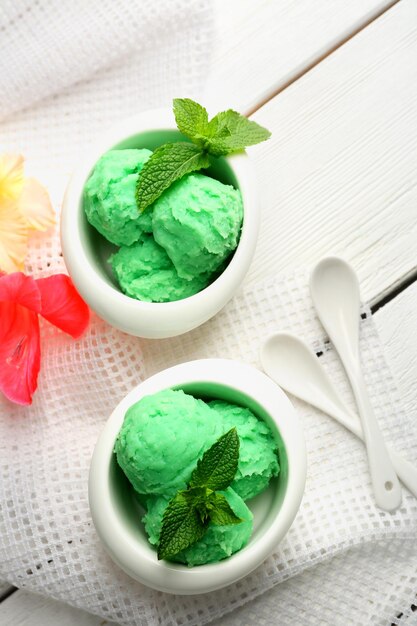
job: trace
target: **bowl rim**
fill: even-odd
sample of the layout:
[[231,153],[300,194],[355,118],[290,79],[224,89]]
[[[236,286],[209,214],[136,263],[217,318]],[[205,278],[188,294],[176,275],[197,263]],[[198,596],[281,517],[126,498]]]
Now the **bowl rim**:
[[[110,128],[83,157],[71,177],[66,190],[62,206],[60,234],[62,251],[66,265],[80,294],[88,301],[88,294],[83,281],[77,279],[88,266],[94,275],[94,289],[98,291],[102,299],[111,298],[115,306],[120,306],[133,314],[142,312],[147,313],[178,313],[178,309],[185,307],[204,308],[223,284],[229,289],[234,288],[235,278],[240,272],[240,266],[245,260],[248,249],[252,258],[256,245],[260,219],[256,196],[256,187],[248,155],[244,152],[224,157],[238,183],[243,202],[243,221],[239,242],[229,263],[220,275],[209,285],[196,294],[180,300],[162,303],[140,301],[128,296],[107,282],[90,261],[81,242],[79,214],[82,210],[81,201],[85,184],[95,164],[104,153],[133,136],[151,131],[178,130],[171,110],[167,108],[149,110],[123,120]],[[71,210],[75,205],[78,210]]]
[[[272,553],[289,529],[299,509],[305,488],[307,465],[307,453],[301,424],[293,406],[283,390],[261,371],[247,364],[225,359],[201,359],[174,366],[155,374],[138,385],[125,396],[113,411],[97,441],[92,458],[89,477],[89,501],[92,518],[98,534],[111,557],[126,573],[143,584],[163,592],[191,595],[210,592],[235,582],[255,569]],[[288,458],[288,471],[286,492],[278,513],[269,526],[254,542],[225,560],[192,568],[164,561],[158,561],[154,552],[144,548],[127,533],[121,520],[111,503],[110,482],[109,477],[115,439],[121,427],[126,410],[144,396],[166,388],[207,382],[232,388],[250,397],[266,411],[280,433]]]

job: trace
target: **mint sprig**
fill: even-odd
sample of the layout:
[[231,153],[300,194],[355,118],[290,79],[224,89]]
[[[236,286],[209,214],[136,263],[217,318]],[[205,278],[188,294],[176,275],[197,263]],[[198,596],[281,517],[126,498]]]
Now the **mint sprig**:
[[215,442],[202,456],[192,474],[188,488],[178,492],[169,502],[163,516],[158,548],[158,559],[170,559],[202,538],[207,531],[210,523],[220,525],[237,524],[242,521],[233,511],[224,495],[215,491],[226,489],[234,479],[237,470],[239,455],[239,439],[236,428],[232,428]]
[[269,138],[271,134],[268,130],[231,109],[219,113],[209,121],[207,112],[204,107],[190,99],[173,99],[173,109],[178,129],[193,143],[183,142],[165,144],[156,149],[145,164],[138,179],[136,190],[136,200],[139,211],[142,212],[151,204],[174,182],[189,173],[209,167],[210,163],[209,156],[216,157],[223,156],[244,150],[246,146],[254,145]]

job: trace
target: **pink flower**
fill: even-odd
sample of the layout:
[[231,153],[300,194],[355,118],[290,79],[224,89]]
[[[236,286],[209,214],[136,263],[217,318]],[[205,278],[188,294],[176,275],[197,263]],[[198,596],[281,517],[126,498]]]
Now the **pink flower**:
[[20,272],[8,274],[0,274],[0,390],[13,402],[24,405],[31,404],[33,394],[37,387],[37,379],[40,367],[40,332],[38,314],[43,317],[55,326],[75,338],[79,337],[87,328],[89,320],[89,309],[77,292],[68,276],[60,274],[37,280]]

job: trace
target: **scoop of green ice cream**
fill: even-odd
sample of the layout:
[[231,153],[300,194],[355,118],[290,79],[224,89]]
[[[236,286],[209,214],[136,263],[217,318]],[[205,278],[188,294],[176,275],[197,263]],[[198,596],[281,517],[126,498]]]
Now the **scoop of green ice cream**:
[[231,427],[236,427],[239,435],[240,443],[238,469],[234,480],[230,486],[245,500],[252,498],[262,492],[268,485],[271,478],[279,473],[279,466],[277,454],[277,445],[271,430],[265,422],[257,418],[249,409],[218,400],[210,401],[208,405],[219,414],[223,422],[223,431],[227,432]]
[[205,275],[199,275],[189,280],[180,277],[170,259],[163,248],[156,243],[152,235],[143,235],[139,241],[130,246],[122,246],[118,252],[111,256],[110,261],[122,291],[129,296],[143,301],[156,302],[166,302],[179,300],[191,296],[205,288],[211,280]]
[[[199,565],[219,561],[235,553],[247,544],[252,533],[253,525],[253,515],[239,495],[229,487],[226,491],[219,492],[224,495],[235,514],[244,521],[235,525],[218,525],[210,524],[206,534],[197,542],[177,555],[172,560],[190,565]],[[160,496],[151,496],[147,502],[147,512],[143,519],[150,543],[158,545],[163,515],[170,499]]]
[[221,422],[217,413],[200,400],[196,399],[180,390],[167,389],[143,398],[129,408],[116,441],[115,450],[119,464],[136,491],[143,494],[162,494],[170,496],[178,490],[186,487],[197,461],[208,448],[223,434]]
[[106,239],[117,245],[130,245],[139,239],[142,233],[152,231],[152,212],[148,210],[140,214],[135,199],[135,193],[138,176],[145,163],[153,152],[146,149],[125,149],[123,150],[110,150],[101,157],[96,164],[93,171],[84,188],[84,208],[88,220]]
[[243,206],[240,192],[231,186],[223,184],[217,180],[201,174],[190,174],[177,181],[158,198],[153,205],[153,231],[155,239],[166,251],[181,278],[191,279],[198,275],[215,272],[237,246],[243,218]]

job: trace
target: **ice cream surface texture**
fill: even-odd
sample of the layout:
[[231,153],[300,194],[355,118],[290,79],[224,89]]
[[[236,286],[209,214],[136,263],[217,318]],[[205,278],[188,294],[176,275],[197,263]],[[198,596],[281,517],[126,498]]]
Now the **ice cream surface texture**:
[[156,243],[152,235],[143,235],[139,241],[130,246],[122,246],[119,251],[110,257],[111,265],[123,292],[130,297],[149,302],[166,302],[179,300],[195,294],[209,284],[209,276],[202,274],[196,276],[190,280],[181,278],[172,262],[163,248]]
[[143,232],[148,232],[152,230],[151,215],[147,213],[139,214],[135,198],[135,191],[139,172],[152,153],[149,149],[127,149],[125,150],[111,150],[104,154],[95,165],[94,170],[87,182],[84,189],[84,207],[88,221],[108,240],[117,245],[130,245],[139,239]]
[[181,277],[190,279],[197,275],[216,271],[237,245],[243,217],[243,208],[241,196],[239,191],[212,178],[197,173],[187,175],[172,185],[155,203],[153,209],[153,231],[155,239],[167,252]]
[[178,490],[184,488],[189,480],[197,460],[222,434],[220,422],[213,418],[211,409],[202,401],[180,391],[168,389],[145,397],[128,409],[115,446],[117,460],[136,491],[145,494],[161,494],[169,496]]
[[151,543],[157,546],[161,529],[163,513],[169,501],[178,491],[187,487],[198,460],[223,434],[236,427],[240,442],[238,469],[234,481],[224,493],[232,509],[244,521],[235,525],[215,526],[210,524],[208,531],[201,540],[177,555],[176,560],[193,565],[215,561],[225,558],[245,546],[252,532],[252,516],[244,501],[255,496],[267,488],[270,480],[279,473],[276,440],[266,422],[257,418],[249,409],[215,399],[207,403],[181,390],[167,389],[141,399],[127,410],[123,424],[115,444],[117,461],[137,493],[146,495],[146,513],[143,521]]
[[108,151],[98,161],[84,188],[84,208],[88,221],[109,241],[121,247],[110,259],[114,274],[123,292],[130,297],[150,302],[166,302],[186,298],[202,290],[215,279],[238,244],[243,220],[243,205],[240,191],[215,179],[200,173],[189,174],[174,183],[151,205],[141,214],[138,209],[135,197],[136,186],[141,170],[152,153],[145,149],[126,149]]

